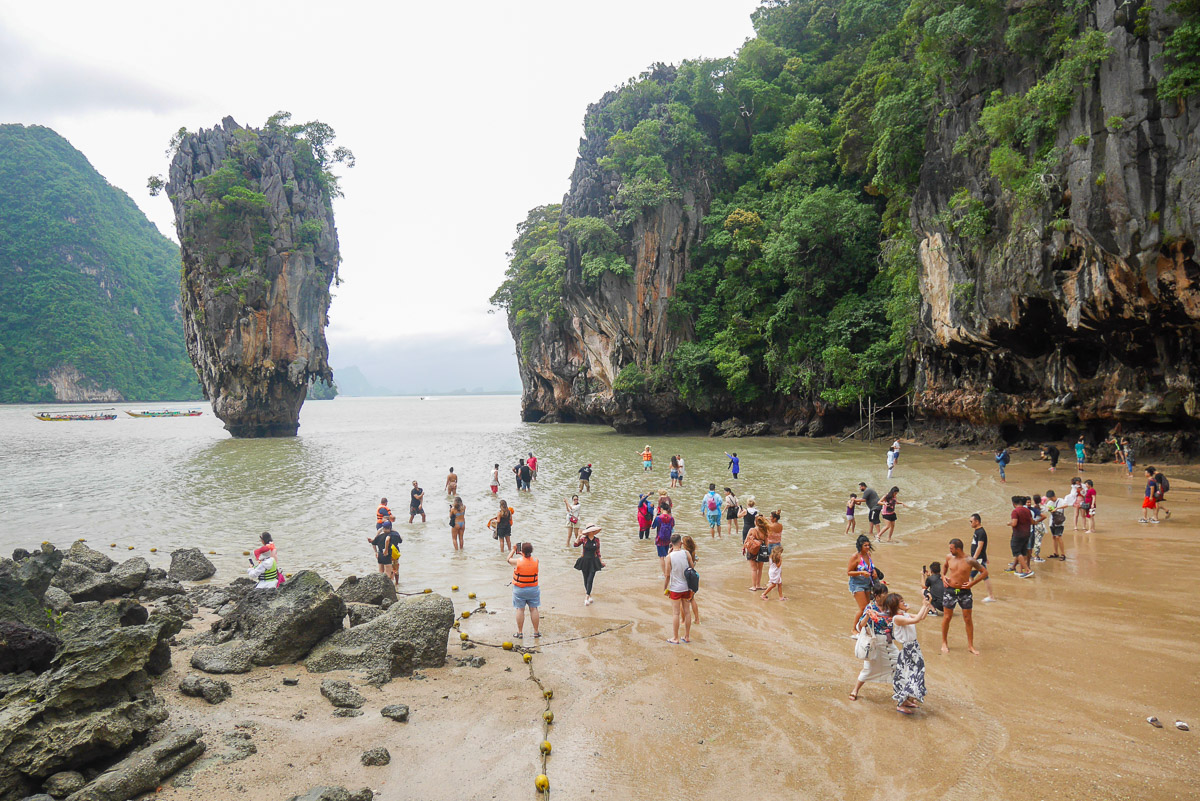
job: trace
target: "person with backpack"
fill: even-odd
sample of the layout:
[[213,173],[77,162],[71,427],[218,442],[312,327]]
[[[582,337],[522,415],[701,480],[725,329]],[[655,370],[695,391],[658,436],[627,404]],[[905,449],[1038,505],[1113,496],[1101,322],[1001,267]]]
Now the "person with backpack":
[[671,504],[669,499],[660,498],[659,505],[659,511],[651,525],[656,532],[655,542],[657,554],[660,560],[660,568],[664,575],[667,575],[667,558],[675,521],[671,513]]
[[639,532],[639,539],[649,539],[651,525],[654,517],[653,507],[648,494],[640,494],[639,499],[637,517]]
[[722,498],[716,493],[715,484],[710,483],[708,491],[702,500],[702,513],[705,517],[710,529],[710,538],[716,538],[720,535],[721,519],[721,514],[723,503]]
[[767,561],[769,553],[767,545],[768,529],[766,516],[760,513],[755,516],[754,520],[755,524],[744,541],[742,552],[751,563],[752,585],[748,590],[753,591],[760,591],[765,589],[761,584],[761,580],[763,564]]
[[1010,455],[1006,446],[996,452],[995,460],[999,469],[1000,479],[1002,483],[1006,483],[1006,468],[1010,461]]
[[373,547],[376,555],[379,572],[392,579],[394,583],[398,585],[398,546],[403,542],[399,534],[393,531],[391,522],[385,520],[382,527],[377,533],[375,537],[367,540]]
[[689,590],[692,594],[690,601],[693,623],[700,625],[700,615],[698,607],[697,598],[699,587],[699,575],[694,568],[697,561],[697,549],[694,541],[690,536],[684,535],[682,539],[683,548],[688,552],[692,560],[692,567],[685,571],[685,577],[687,581]]
[[1052,490],[1046,490],[1046,501],[1042,511],[1048,511],[1050,516],[1049,521],[1050,532],[1052,537],[1054,551],[1050,558],[1066,561],[1065,548],[1062,541],[1062,536],[1065,525],[1065,513],[1062,508],[1065,504],[1056,497],[1056,493]]
[[1154,477],[1157,487],[1155,491],[1156,511],[1155,517],[1152,522],[1159,523],[1158,514],[1159,509],[1166,512],[1165,520],[1170,518],[1171,512],[1164,504],[1165,496],[1169,491],[1170,487],[1169,482],[1165,476],[1161,471],[1156,471]]

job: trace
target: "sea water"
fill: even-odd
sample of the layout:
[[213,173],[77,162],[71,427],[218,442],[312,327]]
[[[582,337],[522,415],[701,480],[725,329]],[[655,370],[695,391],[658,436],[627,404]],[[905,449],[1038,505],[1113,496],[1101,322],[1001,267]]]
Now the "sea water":
[[[514,510],[513,542],[532,541],[547,576],[568,576],[578,551],[567,547],[565,500],[578,490],[578,469],[592,464],[591,493],[582,493],[581,525],[599,524],[607,572],[654,573],[653,541],[638,541],[636,509],[639,494],[668,488],[668,462],[672,453],[685,456],[685,486],[670,490],[678,530],[724,559],[740,559],[740,525],[731,540],[711,544],[701,506],[709,483],[755,497],[760,510],[781,509],[786,549],[853,548],[843,520],[848,497],[863,480],[883,495],[893,484],[901,489],[897,537],[943,521],[948,499],[958,509],[986,501],[978,473],[950,452],[905,446],[893,479],[888,479],[884,456],[892,438],[868,443],[799,438],[720,439],[699,435],[622,435],[605,426],[522,424],[516,396],[428,398],[341,398],[304,404],[297,438],[233,440],[205,405],[202,418],[134,419],[122,413],[139,405],[118,405],[119,419],[109,422],[41,422],[32,415],[50,406],[0,406],[0,553],[49,541],[65,549],[78,538],[118,560],[137,555],[166,568],[171,550],[198,546],[218,567],[217,581],[242,575],[261,531],[273,534],[285,572],[314,568],[332,581],[377,569],[368,539],[375,534],[375,510],[381,497],[388,496],[402,538],[401,585],[410,590],[466,582],[503,584],[511,573],[486,525],[503,498]],[[452,551],[444,482],[450,467],[459,475],[458,490],[466,505],[465,551]],[[511,467],[532,451],[540,462],[532,493],[517,493]],[[414,479],[424,488],[427,522],[408,523],[409,491]],[[742,474],[736,482],[729,473],[726,451],[739,453]],[[644,473],[640,454],[647,444],[654,450],[654,471]],[[489,490],[492,465],[500,464],[499,498]],[[866,529],[865,513],[859,512],[859,534]]]

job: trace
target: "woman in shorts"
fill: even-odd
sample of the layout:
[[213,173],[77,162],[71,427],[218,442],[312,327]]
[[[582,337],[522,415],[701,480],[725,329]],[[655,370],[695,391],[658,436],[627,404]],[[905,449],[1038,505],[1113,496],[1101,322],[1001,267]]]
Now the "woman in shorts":
[[731,536],[737,520],[739,509],[739,502],[737,497],[729,487],[726,487],[724,501],[725,517],[727,525],[727,533]]
[[907,506],[902,502],[898,500],[899,488],[893,486],[880,502],[881,506],[881,517],[884,523],[876,539],[881,542],[883,534],[887,533],[887,541],[891,542],[897,518],[896,511],[897,506]]
[[679,476],[680,478],[679,467],[677,457],[673,455],[670,460],[670,464],[669,477],[670,481],[669,486],[672,488],[679,486]]
[[743,551],[747,560],[751,562],[752,586],[748,589],[752,591],[761,591],[766,588],[761,585],[763,565],[769,560],[769,549],[767,544],[769,536],[769,528],[766,516],[760,513],[754,517],[755,524],[743,544]]
[[874,573],[875,569],[871,553],[874,548],[868,535],[859,535],[856,542],[856,553],[850,558],[847,570],[849,589],[857,604],[857,610],[852,622],[855,627],[862,616],[864,610],[868,603],[870,590],[874,580]]
[[567,513],[567,546],[572,548],[574,541],[580,536],[580,503],[578,495],[574,495],[568,500],[564,500]]

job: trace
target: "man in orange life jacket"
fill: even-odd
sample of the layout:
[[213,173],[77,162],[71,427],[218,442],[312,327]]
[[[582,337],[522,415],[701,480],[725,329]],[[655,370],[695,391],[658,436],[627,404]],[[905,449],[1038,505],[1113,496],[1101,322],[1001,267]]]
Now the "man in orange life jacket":
[[377,512],[377,530],[382,529],[385,521],[391,523],[395,523],[395,518],[387,504],[389,499],[382,497]]
[[[539,623],[540,590],[538,584],[538,561],[531,556],[533,548],[532,543],[526,542],[512,548],[508,561],[514,568],[512,584],[513,588],[513,603],[518,631],[514,636],[518,639],[523,638],[523,629],[526,605],[530,608],[530,614],[535,638],[540,638]],[[518,554],[518,546],[522,551]]]

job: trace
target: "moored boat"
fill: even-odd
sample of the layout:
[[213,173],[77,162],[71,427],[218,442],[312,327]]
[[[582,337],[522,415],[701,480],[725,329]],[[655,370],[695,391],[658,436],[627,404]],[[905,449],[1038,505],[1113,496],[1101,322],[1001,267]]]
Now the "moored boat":
[[201,416],[203,412],[200,410],[193,409],[189,410],[150,410],[134,411],[126,410],[126,414],[132,417],[139,418],[183,417],[194,417]]
[[104,410],[102,411],[94,411],[73,413],[43,412],[33,415],[38,419],[44,421],[83,421],[114,420],[118,417],[115,412]]

